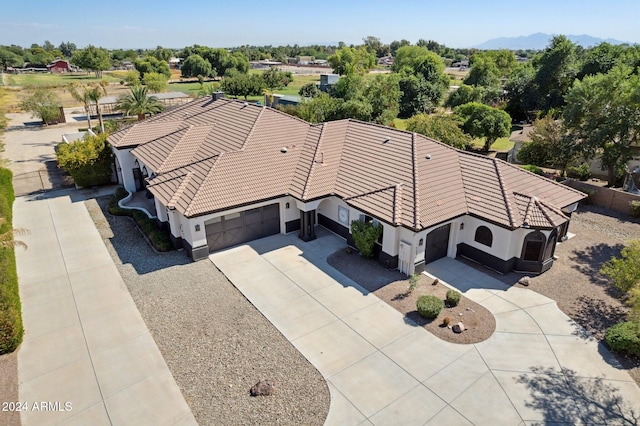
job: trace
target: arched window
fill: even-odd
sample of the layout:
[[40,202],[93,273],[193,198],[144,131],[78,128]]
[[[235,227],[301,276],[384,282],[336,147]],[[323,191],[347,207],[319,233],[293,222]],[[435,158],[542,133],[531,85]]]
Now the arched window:
[[554,229],[550,235],[547,242],[543,259],[544,260],[550,259],[553,255],[555,251],[555,248],[557,240],[557,234],[558,236],[557,230]]
[[541,258],[545,247],[545,243],[546,239],[542,233],[538,231],[535,231],[530,233],[525,237],[523,247],[522,256],[522,260],[527,261],[533,261],[538,262],[542,260]]
[[488,227],[484,226],[479,226],[476,231],[475,236],[475,241],[481,244],[491,247],[493,238],[491,230]]

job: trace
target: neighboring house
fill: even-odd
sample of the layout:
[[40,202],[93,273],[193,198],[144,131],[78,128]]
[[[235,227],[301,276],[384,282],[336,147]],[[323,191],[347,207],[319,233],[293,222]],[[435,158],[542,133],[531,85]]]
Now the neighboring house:
[[314,125],[268,107],[222,98],[215,93],[211,98],[201,98],[118,131],[109,137],[114,152],[119,181],[130,191],[146,190],[153,195],[159,222],[168,227],[173,242],[195,260],[206,258],[211,252],[273,234],[296,232],[303,241],[314,240],[318,224],[353,243],[349,224],[355,220],[371,221],[383,226],[383,234],[375,247],[379,263],[407,274],[422,271],[425,264],[445,256],[465,256],[501,272],[515,270],[539,273],[551,268],[556,241],[565,238],[571,214],[585,194],[501,161],[459,150],[417,134],[349,119]]
[[62,73],[75,72],[79,69],[77,67],[69,63],[67,60],[58,59],[46,66],[51,73]]
[[326,93],[329,93],[333,87],[339,80],[340,76],[337,74],[320,74],[320,82],[318,86],[317,85],[318,89]]

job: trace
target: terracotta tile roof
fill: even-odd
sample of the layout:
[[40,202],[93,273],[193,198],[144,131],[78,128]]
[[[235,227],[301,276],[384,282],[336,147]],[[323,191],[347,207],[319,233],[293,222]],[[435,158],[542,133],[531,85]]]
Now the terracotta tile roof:
[[389,223],[419,230],[464,214],[471,214],[512,229],[524,225],[548,227],[566,220],[560,209],[585,198],[582,193],[525,171],[502,161],[459,151],[424,136],[354,120],[343,120],[314,125],[269,108],[227,99],[215,101],[199,99],[135,125],[113,139],[118,143],[123,140],[140,144],[132,153],[157,174],[147,186],[162,202],[176,208],[188,218],[290,194],[304,201],[335,195],[356,208]]

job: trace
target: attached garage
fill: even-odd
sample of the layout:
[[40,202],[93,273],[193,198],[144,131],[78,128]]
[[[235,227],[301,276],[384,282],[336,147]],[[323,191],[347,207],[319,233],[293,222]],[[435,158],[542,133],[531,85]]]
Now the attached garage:
[[210,252],[226,248],[235,245],[240,244],[260,238],[276,234],[280,232],[280,219],[279,204],[275,203],[266,206],[249,209],[241,212],[232,213],[209,220],[205,224],[207,242]]

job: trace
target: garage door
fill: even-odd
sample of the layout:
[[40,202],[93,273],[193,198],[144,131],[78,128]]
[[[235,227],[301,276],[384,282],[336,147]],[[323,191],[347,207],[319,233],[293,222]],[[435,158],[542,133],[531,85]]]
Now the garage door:
[[275,203],[267,206],[250,209],[242,212],[234,213],[213,219],[205,223],[206,234],[209,251],[214,251],[260,238],[279,233],[280,229],[279,204]]
[[427,234],[425,252],[425,263],[429,263],[447,256],[450,230],[450,224],[448,224],[437,228]]

